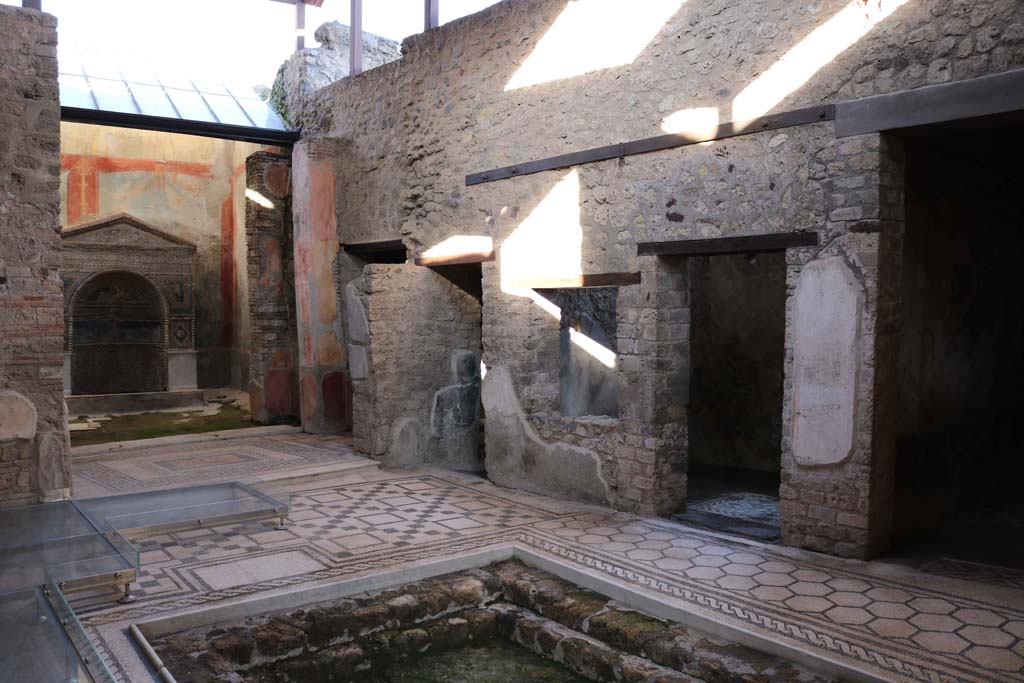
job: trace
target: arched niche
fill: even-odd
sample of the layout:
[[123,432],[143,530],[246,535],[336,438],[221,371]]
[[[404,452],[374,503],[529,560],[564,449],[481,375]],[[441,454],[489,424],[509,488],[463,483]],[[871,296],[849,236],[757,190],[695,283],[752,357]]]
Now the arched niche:
[[67,313],[69,341],[71,353],[71,393],[76,395],[165,391],[167,387],[167,346],[168,308],[160,290],[147,277],[125,270],[113,270],[94,274],[78,286],[71,299]]

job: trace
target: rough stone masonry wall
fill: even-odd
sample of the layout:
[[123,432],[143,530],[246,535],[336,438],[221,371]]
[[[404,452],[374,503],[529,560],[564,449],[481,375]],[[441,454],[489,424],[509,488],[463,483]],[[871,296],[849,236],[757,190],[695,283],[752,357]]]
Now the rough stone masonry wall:
[[59,209],[60,139],[56,52],[56,18],[36,11],[0,5],[0,143],[0,507],[26,504],[68,496],[71,485],[62,376],[63,303],[59,273],[60,264]]
[[[322,89],[314,95],[304,119],[306,135],[336,138],[338,237],[363,240],[403,237],[412,249],[435,245],[454,235],[490,235],[499,251],[499,261],[484,266],[483,347],[489,382],[508,379],[523,418],[514,432],[501,431],[487,410],[488,454],[499,440],[519,444],[508,457],[538,454],[550,465],[571,445],[585,450],[579,461],[591,460],[587,496],[643,513],[666,512],[685,497],[685,387],[652,405],[665,363],[688,374],[688,305],[678,301],[674,320],[644,299],[654,293],[659,270],[681,267],[667,258],[644,264],[636,255],[636,242],[804,230],[819,231],[821,247],[789,250],[787,276],[791,324],[801,279],[836,282],[829,294],[848,303],[854,330],[846,346],[855,395],[843,398],[840,430],[849,447],[832,454],[799,439],[815,433],[810,427],[793,436],[801,398],[795,366],[802,363],[797,335],[787,331],[783,456],[785,542],[848,555],[876,552],[886,535],[888,468],[881,428],[876,434],[874,396],[887,352],[883,321],[895,314],[896,306],[878,299],[879,268],[900,219],[889,215],[888,155],[878,134],[837,141],[830,122],[774,131],[466,188],[464,174],[661,133],[664,118],[690,108],[713,108],[720,121],[732,120],[732,104],[786,53],[843,10],[865,18],[886,16],[792,91],[774,87],[766,111],[780,111],[1024,67],[1024,5],[1014,0],[826,1],[798,6],[784,1],[683,3],[629,63],[528,87],[505,88],[568,5],[562,0],[507,0],[471,16],[405,41],[403,59]],[[620,290],[619,323],[620,405],[634,404],[635,417],[621,414],[617,425],[596,427],[557,415],[557,324],[530,299],[510,291],[501,274],[520,267],[507,256],[509,239],[533,239],[533,254],[562,257],[545,276],[642,270],[652,281]],[[541,425],[558,425],[559,442],[537,444],[535,431]],[[564,490],[536,476],[529,485],[558,494]],[[530,218],[549,215],[547,230],[534,230]],[[630,349],[624,326],[636,326],[635,352]]]
[[433,464],[464,471],[480,471],[480,305],[474,298],[431,270],[407,264],[378,264],[366,266],[361,277],[347,286],[345,297],[350,366],[354,387],[354,435],[357,447],[391,466]]

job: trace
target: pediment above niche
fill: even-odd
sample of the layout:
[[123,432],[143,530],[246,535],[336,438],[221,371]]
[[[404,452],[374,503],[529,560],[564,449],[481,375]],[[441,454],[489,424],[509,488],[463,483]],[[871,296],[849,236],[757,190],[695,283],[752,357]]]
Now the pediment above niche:
[[119,214],[104,219],[63,231],[62,237],[65,242],[81,244],[180,250],[184,248],[194,251],[196,247],[187,241],[165,232],[145,222],[126,214]]

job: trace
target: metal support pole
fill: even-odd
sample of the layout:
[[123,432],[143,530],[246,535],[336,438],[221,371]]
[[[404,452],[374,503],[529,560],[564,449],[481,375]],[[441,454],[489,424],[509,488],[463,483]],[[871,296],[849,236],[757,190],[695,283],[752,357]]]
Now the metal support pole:
[[304,48],[305,44],[305,4],[304,0],[298,0],[296,3],[296,50],[300,50]]
[[22,0],[22,7],[27,9],[42,10],[42,0]]
[[350,74],[354,75],[362,72],[363,52],[362,6],[362,0],[351,0],[350,39]]
[[439,26],[439,4],[440,0],[424,0],[425,6],[425,12],[424,31],[428,31]]
[[124,591],[122,597],[117,600],[121,604],[130,604],[136,602],[137,598],[130,592],[130,583],[124,583]]

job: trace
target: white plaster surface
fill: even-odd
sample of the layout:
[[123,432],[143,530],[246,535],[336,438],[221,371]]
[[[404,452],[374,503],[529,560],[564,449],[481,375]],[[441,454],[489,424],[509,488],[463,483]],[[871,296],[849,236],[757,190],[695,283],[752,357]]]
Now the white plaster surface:
[[0,395],[0,442],[17,439],[30,440],[35,437],[37,421],[37,412],[33,403],[18,392],[10,391],[2,391]]
[[794,306],[794,400],[793,451],[798,464],[808,466],[839,464],[852,453],[855,425],[860,338],[860,322],[863,305],[863,296],[853,274],[840,257],[832,257],[812,262],[803,268],[797,287]]
[[191,389],[197,389],[197,351],[168,351],[167,355],[168,371],[168,390],[173,391]]

